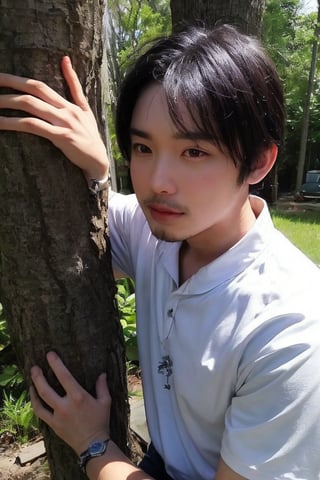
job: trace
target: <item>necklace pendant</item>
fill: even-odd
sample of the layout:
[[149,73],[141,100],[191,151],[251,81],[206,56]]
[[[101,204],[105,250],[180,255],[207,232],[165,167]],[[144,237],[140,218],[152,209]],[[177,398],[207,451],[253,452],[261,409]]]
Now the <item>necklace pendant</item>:
[[158,368],[158,373],[164,375],[165,375],[166,379],[164,386],[165,389],[170,390],[171,386],[169,382],[169,378],[172,374],[172,366],[173,364],[171,359],[169,355],[165,355],[159,363]]

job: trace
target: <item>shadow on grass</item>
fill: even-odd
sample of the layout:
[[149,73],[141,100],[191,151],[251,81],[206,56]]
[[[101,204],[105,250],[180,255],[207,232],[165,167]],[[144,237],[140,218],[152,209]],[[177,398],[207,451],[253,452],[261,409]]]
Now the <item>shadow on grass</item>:
[[277,207],[273,207],[269,210],[271,210],[271,215],[274,216],[289,220],[293,222],[297,222],[305,224],[316,224],[320,225],[320,210],[314,210],[304,209],[303,207],[291,208],[285,209]]

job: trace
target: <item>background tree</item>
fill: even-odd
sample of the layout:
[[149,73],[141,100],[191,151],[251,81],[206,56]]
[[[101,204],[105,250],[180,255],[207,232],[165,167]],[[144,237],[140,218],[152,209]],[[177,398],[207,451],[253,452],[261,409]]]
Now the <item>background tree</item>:
[[307,90],[305,96],[304,108],[303,113],[301,130],[301,134],[299,154],[299,159],[297,169],[296,186],[296,190],[298,190],[302,183],[306,157],[307,142],[308,136],[310,113],[310,107],[313,91],[317,59],[318,52],[319,36],[320,30],[319,26],[320,20],[320,5],[318,0],[318,10],[317,19],[315,27],[314,36],[312,47],[311,63],[310,65]]
[[[81,172],[68,161],[49,142],[31,135],[0,132],[0,298],[5,310],[13,344],[24,376],[29,379],[30,366],[36,363],[44,369],[53,385],[56,385],[45,361],[45,353],[52,349],[58,352],[81,384],[92,392],[98,373],[107,370],[113,401],[111,424],[112,436],[122,449],[126,451],[128,405],[126,398],[126,383],[124,347],[114,299],[115,287],[111,269],[109,243],[106,233],[106,193],[97,198],[90,197],[86,183]],[[100,123],[101,134],[104,135],[101,106],[101,66],[103,57],[102,30],[103,1],[87,0],[71,0],[23,2],[14,0],[10,3],[0,0],[0,27],[2,40],[0,44],[0,70],[44,80],[61,93],[65,91],[59,67],[62,55],[68,53],[72,59],[92,108]],[[75,456],[53,433],[44,428],[46,446],[53,480],[62,480],[84,478],[77,465]]]
[[[286,101],[287,115],[287,125],[285,142],[278,159],[279,185],[282,191],[291,191],[295,188],[297,171],[299,145],[301,134],[303,107],[308,86],[308,77],[310,68],[312,44],[314,37],[314,31],[317,18],[317,13],[305,14],[301,9],[300,0],[284,0],[280,2],[276,0],[267,0],[265,13],[263,21],[263,41],[266,46],[276,65],[283,83]],[[309,131],[306,156],[306,169],[313,168],[319,168],[320,164],[318,159],[320,146],[320,77],[319,72],[316,68],[315,73],[314,89],[310,104],[310,112]]]
[[199,20],[205,23],[208,27],[213,26],[218,23],[227,23],[235,25],[245,33],[260,35],[263,13],[265,4],[265,0],[239,0],[235,2],[232,0],[170,0],[173,30],[178,31],[184,28],[185,24],[190,24]]
[[138,53],[149,42],[162,35],[170,33],[171,27],[171,18],[168,0],[159,0],[155,1],[145,0],[109,0],[106,17],[107,39],[109,48],[107,53],[110,76],[110,88],[107,108],[109,113],[109,128],[110,136],[113,148],[112,153],[115,160],[115,166],[117,174],[117,185],[119,190],[125,193],[132,192],[132,188],[127,163],[123,161],[117,146],[114,125],[115,104],[122,79],[127,69],[131,65]]

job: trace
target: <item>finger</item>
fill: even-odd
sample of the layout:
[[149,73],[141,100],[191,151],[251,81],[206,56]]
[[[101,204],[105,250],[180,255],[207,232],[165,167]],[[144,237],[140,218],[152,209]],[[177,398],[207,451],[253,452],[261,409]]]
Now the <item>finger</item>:
[[26,112],[30,114],[40,118],[46,121],[59,126],[63,125],[65,117],[65,109],[59,109],[35,97],[28,95],[21,95],[13,94],[11,95],[0,95],[0,109],[11,109]]
[[106,379],[106,375],[107,374],[103,373],[98,377],[96,384],[96,395],[97,399],[110,399],[111,401],[111,398]]
[[45,138],[49,140],[57,146],[59,146],[59,142],[61,143],[64,137],[63,136],[66,132],[66,128],[54,126],[43,120],[37,118],[27,117],[23,118],[7,117],[0,117],[0,130],[13,131],[22,132],[32,134]]
[[54,410],[55,407],[61,402],[61,398],[55,391],[48,383],[44,376],[42,370],[36,366],[31,368],[31,375],[32,381],[37,391],[38,396],[50,407]]
[[29,391],[31,402],[32,407],[37,417],[44,421],[45,422],[50,425],[52,420],[53,420],[53,413],[51,412],[46,408],[45,408],[36,392],[35,388],[32,385],[29,390]]
[[62,60],[61,64],[64,77],[68,85],[72,98],[76,105],[77,105],[82,109],[86,111],[90,109],[89,105],[83,91],[81,84],[77,75],[74,69],[73,69],[70,57],[66,56]]
[[54,352],[49,352],[47,355],[47,360],[51,368],[61,385],[64,389],[67,395],[73,398],[77,398],[77,397],[85,392],[84,390],[72,375],[66,367],[58,355]]
[[51,88],[43,82],[36,80],[4,73],[0,73],[0,87],[6,87],[23,92],[28,93],[39,98],[48,103],[58,108],[64,107],[70,103]]

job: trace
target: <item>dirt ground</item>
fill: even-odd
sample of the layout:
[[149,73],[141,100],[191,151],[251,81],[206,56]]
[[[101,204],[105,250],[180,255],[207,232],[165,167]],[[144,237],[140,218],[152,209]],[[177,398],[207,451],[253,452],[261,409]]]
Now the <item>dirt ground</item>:
[[14,443],[10,445],[0,445],[0,480],[50,480],[50,476],[45,457],[40,458],[31,463],[22,466],[18,459],[21,447]]

